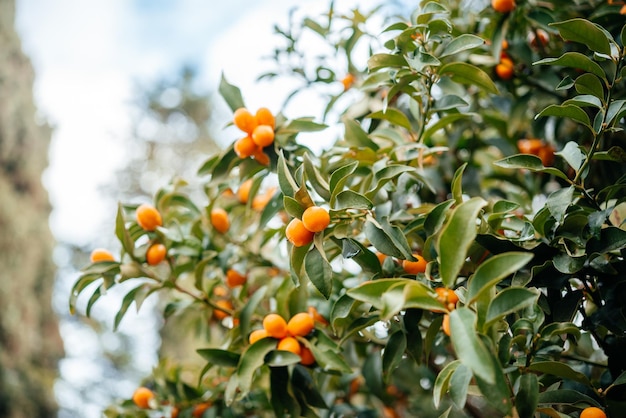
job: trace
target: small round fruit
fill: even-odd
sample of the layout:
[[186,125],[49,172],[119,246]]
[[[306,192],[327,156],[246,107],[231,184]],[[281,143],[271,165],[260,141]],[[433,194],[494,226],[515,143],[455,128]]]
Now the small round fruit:
[[257,146],[249,135],[244,137],[237,140],[234,144],[233,148],[238,157],[244,159],[252,156],[258,150],[258,146]]
[[516,5],[515,0],[492,0],[492,6],[495,11],[501,13],[506,13],[510,12],[515,9]]
[[250,191],[253,183],[253,179],[246,179],[240,186],[237,191],[237,197],[240,203],[245,204],[248,202],[249,196]]
[[162,262],[165,258],[167,253],[167,249],[164,244],[159,243],[151,245],[148,249],[146,253],[146,260],[148,264],[153,266],[158,264]]
[[257,111],[255,115],[256,121],[258,125],[265,125],[270,126],[274,130],[275,124],[275,118],[273,114],[269,109],[265,107],[260,107]]
[[321,207],[317,206],[311,206],[304,211],[302,216],[302,220],[304,227],[310,231],[315,233],[320,232],[327,228],[330,223],[330,217],[329,212],[325,209]]
[[102,261],[115,261],[115,259],[113,255],[109,250],[101,248],[96,248],[91,252],[90,256],[90,260],[93,264],[94,263]]
[[343,84],[344,91],[346,91],[350,89],[354,83],[355,82],[355,78],[353,74],[349,73],[341,80],[342,86]]
[[226,273],[226,283],[228,287],[233,288],[245,284],[247,279],[246,275],[242,274],[236,270],[234,269],[228,269]]
[[230,221],[227,213],[224,209],[220,208],[215,208],[211,210],[210,216],[210,220],[212,225],[217,231],[221,233],[225,233],[229,230],[230,226]]
[[456,305],[458,303],[459,299],[456,293],[451,289],[441,287],[434,289],[438,296],[437,299],[443,304],[447,306],[450,304]]
[[263,322],[263,327],[266,331],[269,336],[274,338],[281,339],[287,336],[288,332],[287,327],[287,323],[283,317],[278,314],[274,313],[270,313],[264,317]]
[[543,147],[543,143],[541,139],[533,138],[528,139],[520,139],[517,141],[517,145],[520,152],[526,154],[538,155],[539,151]]
[[293,218],[287,226],[285,232],[286,237],[293,245],[297,247],[301,247],[308,244],[312,242],[315,234],[306,228],[301,220],[297,218]]
[[580,417],[581,418],[606,418],[607,416],[603,410],[599,408],[595,407],[587,407],[581,412]]
[[307,335],[314,329],[315,323],[313,317],[307,313],[301,312],[296,314],[288,321],[287,326],[288,333],[293,336],[301,336],[303,337]]
[[145,203],[138,206],[136,210],[136,220],[141,228],[147,231],[153,231],[159,226],[163,226],[162,217],[159,211],[153,206]]
[[209,402],[204,402],[194,406],[194,408],[192,412],[192,417],[197,418],[201,418],[206,410],[210,408],[213,405]]
[[260,340],[269,336],[266,330],[264,329],[258,329],[253,331],[252,331],[249,336],[249,342],[250,344],[254,344],[255,342]]
[[218,307],[213,310],[213,317],[218,320],[222,320],[230,316],[229,311],[232,311],[234,305],[228,300],[224,299],[222,300],[217,300],[214,304]]
[[306,366],[313,365],[316,361],[310,349],[305,346],[301,345],[301,349],[300,354],[301,359],[300,363]]
[[426,271],[427,261],[421,255],[417,254],[413,254],[417,261],[403,260],[402,262],[402,266],[405,272],[409,274],[414,274],[423,273]]
[[292,337],[285,337],[280,340],[276,348],[279,350],[288,351],[300,355],[301,349],[300,344],[296,338]]
[[442,325],[443,332],[448,336],[450,336],[451,335],[450,330],[450,318],[449,314],[444,314]]
[[252,157],[260,164],[265,166],[269,166],[270,162],[270,158],[268,154],[264,152],[262,148],[258,147],[256,151],[253,153]]
[[503,80],[510,80],[513,78],[515,71],[514,64],[510,58],[504,57],[500,61],[495,68],[495,72],[498,77]]
[[275,133],[272,127],[268,125],[258,125],[254,130],[252,134],[252,139],[257,146],[262,147],[266,147],[270,145],[274,142]]
[[138,387],[133,394],[132,399],[136,406],[140,408],[146,409],[150,408],[150,403],[155,397],[155,393],[151,390],[145,387]]
[[242,107],[235,110],[233,117],[233,123],[241,130],[246,133],[251,134],[257,126],[257,122],[255,116],[247,109]]

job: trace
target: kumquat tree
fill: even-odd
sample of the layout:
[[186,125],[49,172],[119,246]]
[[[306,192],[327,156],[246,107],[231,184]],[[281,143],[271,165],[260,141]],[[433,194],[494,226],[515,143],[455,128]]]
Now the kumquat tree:
[[[136,392],[104,412],[107,417],[574,417],[626,417],[626,133],[626,22],[622,2],[561,0],[423,1],[405,16],[379,18],[383,8],[340,14],[335,12],[293,20],[276,34],[284,44],[273,51],[277,71],[260,75],[260,79],[292,78],[301,84],[284,106],[303,91],[315,91],[326,104],[322,121],[308,115],[287,119],[284,109],[248,108],[242,91],[224,75],[218,90],[230,109],[238,134],[230,144],[197,168],[204,199],[194,200],[188,183],[174,181],[140,206],[120,203],[114,232],[122,248],[119,254],[99,249],[76,283],[69,300],[72,312],[83,298],[86,316],[111,287],[123,284],[129,289],[113,322],[116,328],[130,307],[157,293],[165,322],[191,311],[199,319],[187,332],[197,334],[195,368],[163,359]],[[299,40],[307,33],[328,44],[328,55],[307,56]],[[313,152],[308,138],[322,135],[337,124],[341,133],[323,151]],[[365,22],[385,23],[373,31]]]

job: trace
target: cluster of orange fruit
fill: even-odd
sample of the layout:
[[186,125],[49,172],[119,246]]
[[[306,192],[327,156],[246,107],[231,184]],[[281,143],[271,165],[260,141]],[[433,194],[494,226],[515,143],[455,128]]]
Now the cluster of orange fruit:
[[[163,225],[163,220],[159,211],[152,205],[145,203],[137,206],[135,213],[135,218],[138,225],[144,230],[150,232],[155,231],[156,228]],[[164,261],[167,254],[167,249],[165,245],[155,239],[148,247],[145,256],[147,265],[155,266]],[[109,250],[102,248],[95,248],[90,255],[90,261],[93,263],[104,261],[116,261],[115,257]]]
[[311,333],[315,326],[315,321],[313,315],[303,312],[299,312],[287,321],[279,314],[273,313],[267,314],[262,321],[263,328],[252,331],[249,336],[249,343],[252,344],[261,339],[270,337],[278,340],[277,349],[291,352],[300,356],[300,363],[304,365],[311,365],[316,361],[311,351],[296,338],[299,337],[305,337]]
[[260,107],[254,115],[246,107],[242,107],[235,110],[233,117],[233,124],[247,135],[239,139],[234,144],[234,150],[238,157],[243,158],[254,157],[261,165],[268,165],[270,161],[268,155],[262,150],[274,142],[275,132],[275,118],[272,112],[268,108]]
[[501,49],[500,59],[499,63],[495,66],[495,72],[498,77],[503,80],[509,80],[513,78],[515,71],[515,66],[513,61],[510,57],[506,51],[508,48],[508,42],[505,40],[503,40]]
[[292,219],[287,226],[285,231],[286,237],[294,246],[301,247],[310,243],[313,239],[315,234],[326,229],[330,223],[330,214],[325,208],[318,206],[309,206],[303,213],[301,219],[297,218]]
[[[442,287],[439,287],[434,290],[437,294],[437,300],[442,303],[446,307],[449,312],[455,309],[459,299],[458,295],[451,289]],[[450,320],[449,313],[445,312],[443,317],[442,328],[444,332],[447,336],[450,336]]]

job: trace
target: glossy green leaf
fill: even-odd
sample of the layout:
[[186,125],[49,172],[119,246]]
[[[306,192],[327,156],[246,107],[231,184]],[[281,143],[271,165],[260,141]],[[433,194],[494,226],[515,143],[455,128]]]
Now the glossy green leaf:
[[469,385],[473,377],[471,370],[465,365],[461,364],[453,373],[450,380],[449,394],[451,399],[457,408],[462,409],[465,407],[468,393]]
[[277,168],[278,181],[281,192],[286,196],[293,196],[295,192],[299,187],[296,182],[291,173],[291,170],[286,161],[284,155],[282,151],[279,152]]
[[394,246],[396,248],[401,252],[402,256],[401,258],[407,260],[413,260],[413,254],[410,246],[407,240],[406,236],[400,228],[391,224],[388,217],[382,217],[379,222],[379,224],[386,235],[390,239]]
[[456,282],[457,277],[465,262],[467,251],[472,244],[477,233],[476,220],[481,209],[488,203],[479,197],[474,197],[455,207],[448,221],[443,227],[441,234],[437,243],[439,258],[440,273],[444,287],[453,288]]
[[574,18],[567,21],[552,23],[551,26],[556,27],[563,39],[584,44],[592,51],[607,55],[611,54],[609,39],[603,30],[595,24],[585,19],[579,18]]
[[246,338],[250,335],[251,329],[250,325],[252,321],[253,316],[256,309],[260,303],[266,295],[268,289],[267,285],[263,285],[256,290],[254,292],[250,297],[241,311],[239,315],[241,335]]
[[438,56],[440,58],[458,53],[467,50],[475,48],[481,46],[485,44],[485,40],[477,36],[470,34],[461,34],[446,45],[443,50]]
[[381,295],[393,287],[403,284],[407,284],[410,279],[380,279],[378,280],[368,281],[348,290],[347,295],[354,299],[367,303],[378,309],[382,309],[383,303],[381,299]]
[[461,363],[472,370],[473,374],[488,383],[494,384],[496,380],[496,373],[494,365],[491,359],[492,355],[478,335],[475,327],[476,321],[476,314],[467,307],[462,307],[454,310],[450,314],[450,328],[451,340],[456,354]]
[[574,97],[563,102],[563,105],[573,105],[581,107],[594,107],[598,109],[602,109],[603,105],[600,99],[593,95],[586,94],[582,94]]
[[351,190],[344,190],[336,195],[334,209],[338,210],[347,209],[358,209],[367,210],[371,209],[373,205],[372,201],[363,195],[358,193]]
[[562,188],[555,191],[551,193],[546,201],[545,205],[548,209],[552,217],[554,217],[557,222],[562,222],[568,209],[573,202],[574,196],[574,188],[575,187],[571,186],[567,188]]
[[393,371],[396,369],[403,358],[407,343],[406,342],[406,337],[402,331],[398,330],[391,335],[388,340],[382,358],[382,366],[383,378],[386,383],[390,381]]
[[526,265],[533,257],[533,253],[523,252],[506,252],[492,256],[479,265],[474,274],[469,278],[467,299],[469,304],[473,303],[480,297],[482,293],[488,291],[503,279],[514,273]]
[[547,107],[538,114],[536,118],[551,116],[562,117],[567,117],[578,122],[592,130],[588,114],[577,105],[570,104],[564,105],[558,105],[552,104]]
[[568,141],[565,145],[561,151],[555,152],[555,154],[560,156],[564,158],[567,163],[576,171],[580,169],[585,158],[585,154],[577,143],[573,141]]
[[409,66],[405,58],[399,55],[382,53],[371,55],[371,57],[368,60],[367,64],[369,71],[375,71],[384,68],[404,68]]
[[463,163],[462,165],[457,168],[453,176],[451,183],[451,187],[452,197],[454,198],[456,205],[460,205],[463,201],[462,178],[464,171],[467,166],[467,163]]
[[276,349],[269,352],[265,358],[265,364],[271,367],[282,367],[297,364],[299,363],[301,359],[299,355],[289,351],[281,350]]
[[289,196],[283,196],[283,206],[288,214],[292,217],[300,219],[305,209],[297,200]]
[[486,325],[487,325],[503,318],[507,315],[521,310],[536,303],[540,293],[535,289],[531,289],[520,287],[508,287],[498,293],[489,305],[486,318]]
[[491,79],[488,74],[481,69],[471,64],[463,62],[451,62],[440,67],[438,73],[442,76],[448,75],[454,81],[461,84],[473,85],[493,94],[498,94],[498,90],[495,84]]
[[604,90],[602,82],[596,75],[589,73],[585,73],[580,76],[575,80],[574,84],[576,91],[580,94],[587,94],[595,96],[603,102],[604,100]]
[[325,176],[322,175],[319,170],[313,162],[308,152],[303,155],[303,164],[305,172],[310,183],[321,198],[327,201],[330,200],[331,195],[329,190],[330,188]]
[[364,232],[367,238],[377,250],[384,254],[402,259],[406,259],[405,251],[397,247],[394,241],[382,228],[374,219],[368,219],[364,225]]
[[546,58],[536,62],[532,65],[549,65],[562,66],[582,70],[594,74],[606,83],[607,83],[606,76],[601,66],[583,54],[576,52],[566,52],[566,53],[557,58]]
[[454,372],[462,363],[458,360],[453,360],[446,365],[437,375],[433,388],[433,402],[436,409],[438,409],[444,396],[448,391],[451,377]]
[[[242,354],[239,360],[237,367],[235,383],[235,390],[239,388],[236,394],[238,398],[245,397],[251,389],[255,372],[265,364],[265,358],[268,353],[276,348],[277,340],[270,338],[264,338],[249,346]],[[227,390],[225,394],[226,405],[230,405],[235,399],[235,392],[231,393]]]
[[237,353],[225,350],[214,348],[208,348],[206,349],[198,349],[195,351],[209,363],[209,364],[224,367],[236,367],[238,364],[241,356]]
[[597,160],[610,161],[621,163],[626,163],[626,150],[618,146],[613,146],[606,151],[596,152],[593,156],[593,160]]
[[537,362],[533,362],[528,368],[529,370],[541,373],[548,374],[562,378],[572,380],[587,386],[591,387],[591,384],[586,375],[573,369],[565,363],[556,361],[539,361]]
[[332,268],[330,264],[317,248],[313,247],[306,255],[304,265],[307,277],[323,296],[328,299],[330,296],[332,288]]
[[[343,186],[351,174],[353,174],[358,166],[358,161],[354,161],[335,170],[331,173],[329,182],[330,190],[333,199],[338,193],[342,191]],[[331,199],[331,205],[333,202]]]
[[297,134],[303,132],[316,132],[324,130],[328,127],[327,125],[313,121],[313,119],[309,117],[302,117],[304,118],[299,118],[288,121],[285,125],[281,126],[276,132],[276,135],[290,135]]
[[592,406],[601,407],[601,405],[594,399],[578,391],[570,389],[559,389],[555,390],[552,390],[541,392],[538,397],[538,405],[579,405],[584,406],[588,405]]
[[601,229],[599,238],[593,237],[589,240],[586,247],[587,254],[597,253],[599,254],[603,254],[614,251],[619,251],[626,247],[626,231],[615,227],[609,226],[609,227]]
[[564,334],[568,334],[573,336],[578,340],[581,336],[581,332],[577,325],[573,323],[569,322],[556,322],[545,325],[540,331],[540,334],[543,339],[550,339],[553,337],[560,336]]
[[317,345],[309,343],[309,341],[303,338],[299,338],[300,342],[308,347],[311,351],[316,360],[317,365],[324,371],[333,371],[341,373],[351,373],[352,371],[351,367],[346,362],[343,357],[339,353],[337,349],[324,349]]
[[550,167],[544,167],[540,158],[534,155],[526,154],[516,154],[493,162],[494,165],[504,168],[511,169],[528,169],[526,170],[541,172],[556,176],[565,180],[569,180],[566,174],[556,168]]
[[115,233],[123,248],[126,253],[132,256],[134,255],[134,243],[127,229],[126,228],[124,216],[124,210],[122,204],[118,202],[118,207],[116,217],[116,226]]
[[454,94],[446,94],[441,97],[436,99],[434,105],[433,110],[441,110],[458,109],[459,107],[463,107],[468,106],[468,102],[464,99]]
[[383,111],[379,111],[371,113],[366,117],[373,119],[379,119],[386,120],[394,125],[402,127],[408,130],[412,130],[411,123],[408,118],[404,113],[399,110],[395,108],[388,107]]
[[222,73],[218,90],[220,94],[224,99],[229,107],[233,112],[237,109],[245,106],[243,98],[241,92],[239,88],[229,83],[226,79],[223,73]]
[[129,291],[124,297],[116,315],[115,316],[113,326],[114,331],[117,330],[123,318],[127,312],[133,302],[135,302],[138,310],[141,303],[146,296],[146,293],[150,292],[151,286],[146,283],[144,283]]
[[520,418],[531,418],[535,417],[536,409],[538,403],[539,387],[538,379],[536,375],[531,373],[525,373],[520,376],[519,381],[519,387],[515,399],[516,408]]
[[434,235],[441,227],[444,223],[447,215],[450,209],[455,202],[452,198],[436,205],[428,214],[424,222],[424,230],[428,236]]
[[473,114],[465,113],[452,113],[441,117],[436,121],[430,125],[426,127],[420,139],[421,142],[425,142],[430,138],[438,131],[455,122],[459,120],[472,118]]
[[297,364],[293,369],[292,376],[292,386],[302,393],[305,398],[307,405],[309,405],[318,408],[322,408],[329,409],[323,396],[320,392],[313,377],[306,367]]

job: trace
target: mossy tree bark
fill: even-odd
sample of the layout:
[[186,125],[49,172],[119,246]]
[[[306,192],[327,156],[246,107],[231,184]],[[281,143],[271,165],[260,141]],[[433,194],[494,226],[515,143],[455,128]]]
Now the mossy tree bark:
[[53,240],[48,224],[50,206],[47,193],[41,182],[42,173],[47,165],[48,146],[51,134],[50,126],[36,123],[36,108],[33,97],[34,72],[29,60],[22,52],[20,40],[14,28],[15,0],[0,0],[0,262],[0,416],[13,418],[26,417],[49,417],[55,415],[56,407],[53,391],[53,386],[63,349],[51,299],[55,274],[52,258]]

